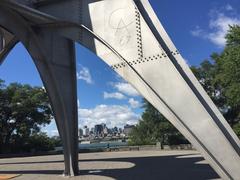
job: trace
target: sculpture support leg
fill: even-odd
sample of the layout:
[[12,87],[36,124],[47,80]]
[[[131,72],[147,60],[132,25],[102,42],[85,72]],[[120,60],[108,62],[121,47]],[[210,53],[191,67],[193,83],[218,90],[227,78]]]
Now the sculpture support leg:
[[0,33],[0,53],[2,51],[4,46],[3,45],[3,36],[1,35],[1,31]]
[[48,93],[56,122],[63,144],[64,151],[65,175],[76,175],[79,173],[78,164],[78,129],[77,106],[76,79],[75,47],[72,41],[47,31],[41,31],[40,29],[36,32],[31,28],[27,24],[22,17],[10,10],[2,9],[0,6],[0,24],[14,34],[24,45],[30,54],[40,74],[42,80]]
[[48,33],[44,33],[43,37],[44,41],[44,44],[42,44],[48,51],[48,57],[45,62],[37,61],[35,62],[39,70],[50,98],[54,112],[56,122],[63,144],[65,165],[65,169],[64,174],[68,176],[73,176],[79,174],[78,163],[78,129],[77,106],[76,79],[75,47],[73,42],[64,38]]

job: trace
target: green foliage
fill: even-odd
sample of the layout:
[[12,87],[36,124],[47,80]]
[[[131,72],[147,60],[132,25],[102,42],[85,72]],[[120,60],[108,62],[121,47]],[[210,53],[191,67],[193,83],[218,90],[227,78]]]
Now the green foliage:
[[194,66],[191,68],[193,72],[198,79],[200,83],[211,97],[215,99],[217,91],[217,87],[214,85],[213,80],[213,79],[215,75],[215,68],[214,64],[210,63],[210,62],[206,60],[202,62],[199,67],[196,67]]
[[39,132],[41,133],[34,134],[28,139],[26,148],[27,146],[26,153],[29,149],[32,152],[40,151],[41,152],[45,151],[54,150],[55,147],[60,146],[62,145],[59,137],[53,137],[49,138],[46,133],[45,133]]
[[223,52],[219,53],[213,53],[211,57],[211,62],[206,60],[198,67],[192,67],[193,72],[199,80],[199,81],[222,113],[232,127],[240,121],[240,26],[232,26],[226,36],[227,43],[225,48],[224,48]]
[[240,122],[236,124],[233,126],[233,129],[237,136],[240,137]]
[[240,120],[240,65],[240,26],[231,26],[229,32],[226,37],[227,41],[227,44],[223,52],[219,54],[214,54],[212,57],[215,63],[216,69],[216,73],[215,80],[219,85],[221,87],[223,96],[225,96],[226,101],[225,103],[231,113],[226,118],[231,120],[230,123],[232,126]]
[[[220,85],[218,81],[216,81],[216,77],[217,73],[216,64],[211,62],[207,60],[206,60],[202,62],[199,67],[193,66],[191,68],[193,72],[203,87],[210,97],[218,107],[223,114],[225,114],[227,113],[226,108],[227,110],[226,102],[226,98],[223,93],[223,89]],[[213,54],[212,57],[218,56],[217,55],[217,54]]]
[[[33,143],[33,141],[30,141],[30,138],[38,138],[43,137],[43,134],[38,134],[40,131],[40,127],[44,125],[49,124],[52,118],[52,112],[48,100],[47,95],[44,89],[39,87],[32,87],[28,85],[23,85],[15,83],[6,86],[2,80],[0,80],[0,136],[0,153],[5,153],[12,152],[18,149],[19,151],[24,149],[28,145],[25,143]],[[44,140],[44,138],[41,139]]]
[[240,46],[240,26],[238,25],[232,25],[234,26],[230,26],[230,29],[227,35],[226,36],[227,43],[227,47],[234,46],[232,47]]
[[132,145],[148,145],[155,144],[159,141],[163,146],[163,144],[167,144],[171,145],[174,144],[178,144],[186,142],[186,141],[183,137],[178,131],[169,121],[165,119],[163,115],[149,103],[145,100],[144,101],[144,106],[143,106],[145,110],[142,115],[142,119],[140,120],[138,125],[134,128],[130,135],[130,141]]

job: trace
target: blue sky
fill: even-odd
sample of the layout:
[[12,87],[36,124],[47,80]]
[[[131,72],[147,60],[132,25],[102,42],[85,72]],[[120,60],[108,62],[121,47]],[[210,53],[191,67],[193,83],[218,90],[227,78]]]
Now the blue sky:
[[[240,0],[203,0],[199,1],[187,0],[178,1],[174,0],[150,0],[150,1],[160,20],[175,44],[189,65],[199,65],[204,59],[208,59],[213,52],[219,52],[224,48],[225,42],[224,37],[228,29],[228,24],[240,24]],[[92,126],[97,123],[105,123],[110,127],[118,126],[121,127],[127,123],[132,124],[136,124],[141,115],[142,110],[141,107],[142,98],[129,84],[124,81],[102,61],[89,51],[76,43],[77,61],[78,93],[79,113],[79,126],[85,125]],[[22,45],[18,44],[9,55],[0,68],[0,78],[6,81],[7,84],[14,82],[25,83],[37,86],[42,86],[42,82],[30,57]],[[57,131],[54,121],[50,124],[42,129],[50,135],[55,135]]]

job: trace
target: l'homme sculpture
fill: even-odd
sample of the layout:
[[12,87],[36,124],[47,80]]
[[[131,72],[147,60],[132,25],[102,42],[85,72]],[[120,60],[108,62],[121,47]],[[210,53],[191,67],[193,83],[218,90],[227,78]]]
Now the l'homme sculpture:
[[131,84],[177,128],[194,146],[205,158],[220,176],[224,179],[240,179],[240,141],[219,111],[198,82],[167,34],[154,12],[148,0],[0,0],[0,63],[2,63],[7,55],[17,42],[22,42],[31,56],[39,72],[50,99],[59,132],[63,142],[65,163],[64,175],[75,175],[79,174],[78,161],[78,132],[77,105],[75,51],[74,43],[77,42],[91,50]]

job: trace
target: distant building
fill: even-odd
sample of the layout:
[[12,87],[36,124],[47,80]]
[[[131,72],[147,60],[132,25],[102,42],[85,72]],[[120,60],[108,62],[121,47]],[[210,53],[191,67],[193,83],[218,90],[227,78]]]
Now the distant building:
[[116,127],[115,126],[112,130],[113,135],[117,135],[118,133],[118,128]]
[[84,137],[88,137],[90,132],[88,127],[86,126],[84,126],[83,131],[83,135]]
[[99,125],[95,125],[95,129],[94,130],[95,136],[101,137],[103,134],[103,125],[101,124],[97,124]]
[[108,128],[108,134],[111,135],[113,134],[112,129]]
[[83,129],[79,128],[78,135],[78,137],[82,137],[83,135]]
[[124,126],[124,130],[123,130],[125,135],[128,136],[129,136],[129,135],[132,131],[135,126],[133,125],[128,125],[128,124]]
[[89,135],[92,136],[94,136],[94,128],[91,128]]
[[122,134],[123,133],[123,129],[121,128],[119,128],[119,133]]
[[104,137],[106,137],[108,134],[108,128],[105,126],[103,130]]

